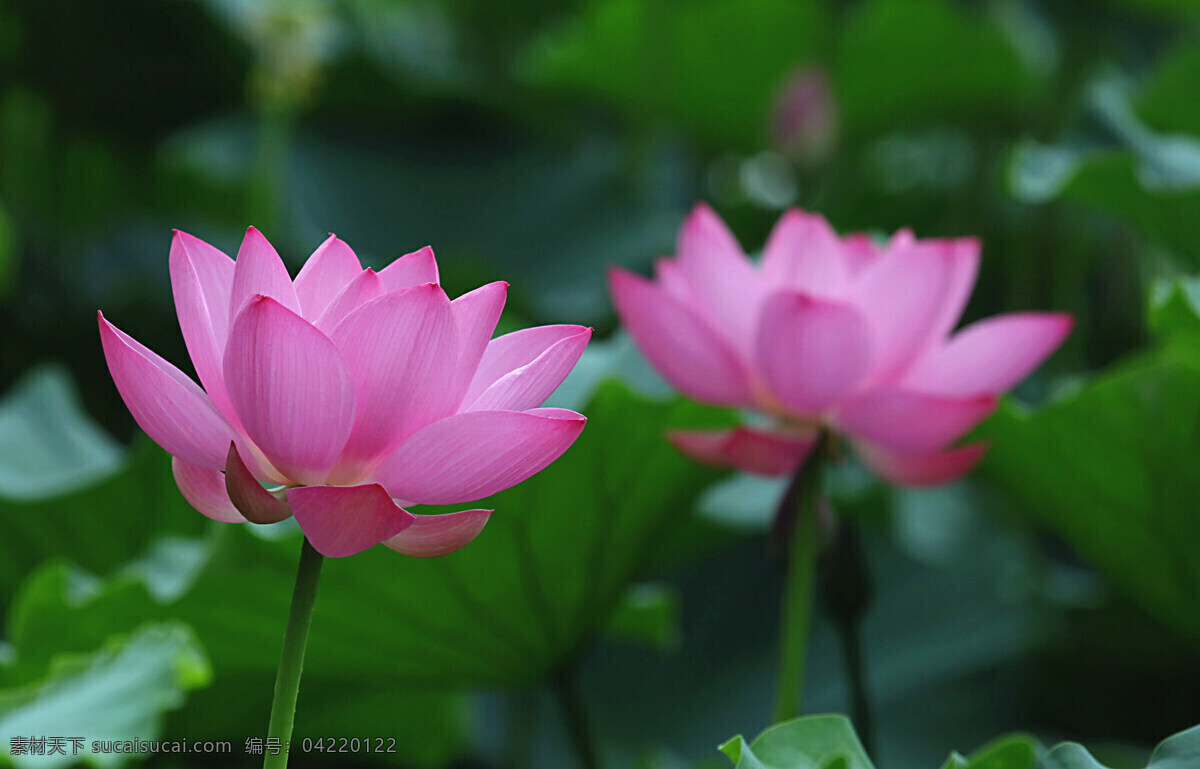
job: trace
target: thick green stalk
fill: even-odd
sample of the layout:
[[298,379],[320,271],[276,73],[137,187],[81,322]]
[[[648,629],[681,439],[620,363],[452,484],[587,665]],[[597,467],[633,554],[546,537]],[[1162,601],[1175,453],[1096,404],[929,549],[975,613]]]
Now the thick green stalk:
[[324,557],[305,539],[302,546],[293,595],[274,692],[268,734],[269,738],[278,738],[282,748],[277,755],[265,754],[264,769],[286,769],[288,758],[288,749],[293,729],[294,717],[305,652],[320,573]]
[[575,752],[581,769],[600,769],[600,761],[587,719],[582,699],[578,686],[578,672],[574,663],[568,663],[555,678],[554,687],[570,741]]
[[786,551],[786,573],[781,606],[780,660],[778,685],[774,716],[775,723],[794,718],[799,714],[804,682],[805,667],[814,603],[819,531],[817,518],[822,464],[825,440],[821,439],[805,463],[798,471],[782,500],[776,519],[775,534]]

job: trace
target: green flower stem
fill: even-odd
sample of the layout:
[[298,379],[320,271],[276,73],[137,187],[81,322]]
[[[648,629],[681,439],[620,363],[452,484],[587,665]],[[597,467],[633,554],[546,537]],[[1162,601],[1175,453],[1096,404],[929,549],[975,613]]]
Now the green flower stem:
[[574,664],[568,663],[554,679],[554,688],[571,742],[578,759],[581,769],[600,769],[601,764],[587,720],[583,702],[578,686],[578,674]]
[[868,688],[865,677],[865,665],[862,651],[861,632],[861,621],[855,620],[850,622],[838,624],[838,632],[846,675],[850,687],[852,700],[852,719],[861,742],[868,755],[874,755],[873,720]]
[[795,718],[799,713],[804,681],[805,666],[814,602],[819,531],[817,517],[822,465],[826,440],[823,435],[804,464],[798,471],[782,500],[777,514],[774,533],[786,551],[786,573],[781,608],[781,636],[779,677],[774,716],[775,723]]
[[872,720],[862,644],[862,623],[870,607],[872,599],[872,582],[860,531],[854,521],[844,518],[837,522],[834,539],[822,557],[820,582],[818,586],[819,601],[837,631],[846,677],[851,692],[853,721],[863,744],[869,755],[872,747]]
[[274,692],[268,736],[279,739],[282,749],[277,755],[266,754],[263,769],[283,769],[287,766],[289,741],[292,735],[295,711],[308,636],[320,573],[324,557],[305,539],[302,546],[293,595]]

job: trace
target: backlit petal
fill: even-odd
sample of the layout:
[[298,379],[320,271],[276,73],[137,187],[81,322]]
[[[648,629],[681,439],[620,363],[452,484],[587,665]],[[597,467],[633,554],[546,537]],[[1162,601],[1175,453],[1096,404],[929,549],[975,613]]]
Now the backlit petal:
[[393,496],[422,504],[454,504],[483,498],[512,486],[540,471],[560,456],[578,437],[587,419],[581,415],[561,409],[535,409],[527,412],[501,411],[480,411],[456,414],[426,427],[409,438],[379,466],[374,476]]
[[300,305],[287,269],[275,249],[255,227],[249,227],[238,252],[233,278],[228,315],[231,325],[247,302],[257,295],[270,297],[294,313],[300,314]]
[[296,278],[294,286],[303,317],[314,322],[344,288],[363,271],[358,258],[350,247],[331,233],[328,238],[318,247],[304,264]]
[[270,297],[254,297],[234,322],[224,360],[225,379],[230,398],[248,435],[272,463],[294,483],[321,484],[341,452],[352,427],[355,410],[354,387],[341,354],[331,341],[311,324]]
[[[465,402],[470,404],[466,410],[510,410],[521,411],[539,406],[561,383],[575,365],[591,337],[592,330],[583,326],[539,326],[514,332],[491,341],[484,355]],[[482,386],[484,390],[476,397],[474,392]]]
[[141,429],[170,454],[191,463],[212,469],[224,467],[224,458],[232,433],[203,390],[178,369],[114,326],[98,313],[99,328],[105,355],[111,375],[123,400]]

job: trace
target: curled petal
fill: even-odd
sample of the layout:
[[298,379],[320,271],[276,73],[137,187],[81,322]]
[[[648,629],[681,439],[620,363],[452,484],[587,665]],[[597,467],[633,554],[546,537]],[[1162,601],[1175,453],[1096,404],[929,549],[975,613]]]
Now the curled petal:
[[232,502],[227,492],[223,474],[219,471],[193,464],[174,456],[172,462],[172,473],[178,487],[185,500],[195,509],[210,519],[227,523],[243,523],[247,520],[242,516]]
[[517,484],[543,469],[561,455],[578,437],[587,419],[582,415],[562,409],[535,409],[526,412],[504,411],[479,411],[456,414],[427,426],[407,439],[376,470],[374,478],[395,496],[421,504],[454,504],[483,498]]
[[247,468],[235,445],[231,443],[229,450],[224,478],[225,488],[228,498],[246,520],[259,524],[275,523],[291,517],[292,512],[286,503],[263,488]]
[[288,490],[287,500],[302,531],[316,550],[327,557],[346,557],[358,553],[395,536],[411,525],[415,517],[396,504],[382,487],[376,484],[350,487],[320,486],[301,487]]
[[157,443],[174,456],[203,467],[218,469],[224,466],[224,456],[231,437],[231,430],[215,409],[204,391],[178,369],[114,326],[98,312],[98,321],[103,348],[110,372],[121,396],[139,426]]
[[405,555],[425,558],[438,557],[457,551],[474,540],[484,527],[493,511],[478,509],[438,515],[415,515],[412,525],[382,543],[387,547]]
[[429,283],[439,283],[439,275],[434,253],[430,246],[425,247],[396,259],[379,273],[388,292]]
[[971,471],[985,455],[988,448],[988,443],[977,443],[944,451],[924,452],[895,452],[860,441],[856,446],[856,452],[863,463],[879,476],[893,483],[916,486],[931,486],[949,482]]
[[256,295],[269,296],[294,313],[300,314],[300,305],[292,282],[286,267],[274,248],[256,228],[249,227],[238,252],[233,278],[228,316],[231,325],[246,303]]
[[794,473],[806,459],[816,442],[817,436],[815,431],[808,435],[796,435],[776,433],[744,427],[720,431],[671,431],[667,437],[680,451],[698,462],[716,467],[735,467],[746,472],[768,476],[776,476]]
[[641,277],[615,267],[609,274],[613,300],[621,320],[641,351],[660,374],[682,393],[701,401],[723,405],[743,405],[752,402],[751,380],[746,365],[726,340],[694,309]]
[[838,399],[850,394],[870,369],[872,355],[869,325],[861,314],[852,306],[816,299],[791,290],[783,290],[771,295],[764,306],[758,335],[757,354],[760,370],[775,396],[790,408],[803,414],[814,414],[822,411]]
[[838,297],[844,293],[848,282],[849,268],[848,260],[843,254],[843,246],[837,234],[824,217],[792,208],[783,215],[772,231],[764,248],[762,263],[763,278],[770,284],[795,288],[810,295],[824,297]]
[[[561,383],[575,365],[591,337],[592,329],[578,326],[544,326],[517,331],[494,340],[488,347],[467,395],[470,404],[467,410],[507,410],[522,411],[539,406]],[[473,392],[481,383],[485,389],[475,398]]]
[[1074,324],[1071,316],[1059,313],[1030,313],[1008,314],[985,319],[960,330],[947,342],[924,355],[904,378],[907,387],[925,392],[956,396],[1003,392],[1011,388],[1038,366],[1062,344]]
[[900,452],[928,452],[940,449],[960,437],[992,412],[998,400],[991,395],[957,398],[930,395],[896,388],[879,388],[864,392],[840,403],[835,414],[835,423],[852,436]]
[[294,283],[294,287],[303,316],[310,321],[315,321],[344,288],[363,271],[358,258],[350,247],[331,233],[328,238],[318,247],[302,267]]
[[[261,296],[251,300],[234,323],[223,362],[228,392],[247,434],[276,468],[295,484],[321,484],[342,451],[353,424],[355,409],[354,386],[340,352],[331,341],[312,325],[271,298]],[[223,444],[223,455],[227,453],[228,439]]]

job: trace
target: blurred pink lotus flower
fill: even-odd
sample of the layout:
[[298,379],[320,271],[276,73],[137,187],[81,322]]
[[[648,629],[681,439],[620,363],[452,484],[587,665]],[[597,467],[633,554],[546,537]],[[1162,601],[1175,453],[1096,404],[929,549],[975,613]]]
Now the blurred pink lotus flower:
[[523,481],[556,460],[582,432],[586,419],[573,411],[538,407],[569,373],[589,340],[592,329],[566,325],[537,327],[491,338],[506,299],[507,282],[491,283],[451,301],[440,287],[434,253],[427,247],[402,257],[379,272],[362,268],[353,251],[332,234],[309,258],[293,282],[275,249],[255,228],[249,228],[235,260],[191,235],[176,231],[170,251],[170,269],[178,320],[203,390],[184,373],[99,316],[100,333],[110,372],[124,401],[143,430],[173,456],[174,476],[183,495],[199,512],[217,521],[269,523],[294,515],[312,545],[325,556],[349,556],[379,543],[407,555],[430,557],[454,552],[475,538],[493,511],[473,510],[441,515],[413,515],[406,506],[455,504],[481,499]]
[[822,427],[841,434],[852,442],[860,459],[877,474],[896,483],[920,485],[940,484],[968,472],[984,455],[987,445],[951,446],[995,409],[998,395],[1018,383],[1062,343],[1074,322],[1062,313],[1021,312],[988,318],[954,332],[978,274],[979,242],[975,239],[918,239],[905,229],[880,246],[863,233],[839,237],[823,217],[793,209],[784,214],[769,237],[760,263],[751,262],[717,214],[701,203],[684,223],[677,244],[677,257],[658,260],[654,282],[615,267],[609,280],[618,314],[638,347],[662,376],[681,392],[699,401],[754,410],[766,416],[765,424],[715,432],[675,432],[669,437],[680,450],[699,461],[765,475],[792,474],[804,462]]
[[771,145],[786,156],[803,165],[817,164],[829,158],[836,143],[839,125],[838,112],[828,75],[820,66],[807,66],[792,73],[779,91],[772,107],[769,123]]

